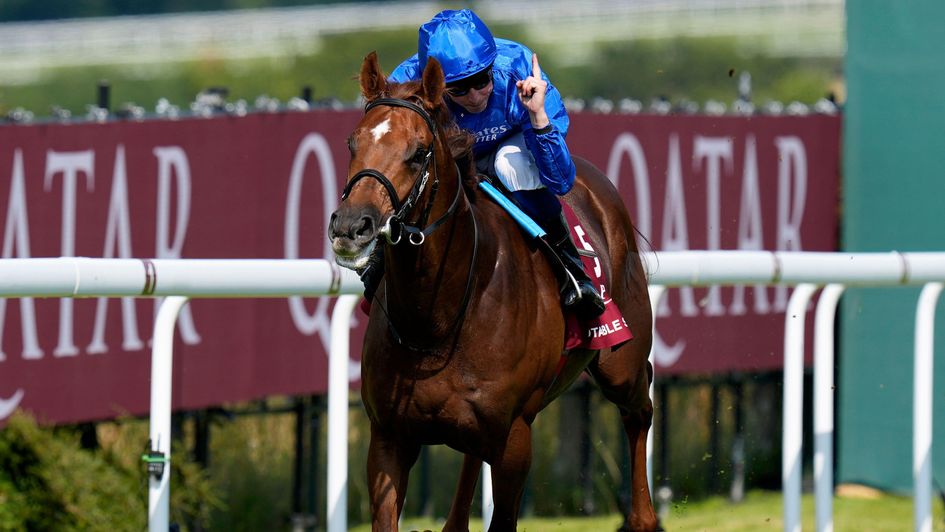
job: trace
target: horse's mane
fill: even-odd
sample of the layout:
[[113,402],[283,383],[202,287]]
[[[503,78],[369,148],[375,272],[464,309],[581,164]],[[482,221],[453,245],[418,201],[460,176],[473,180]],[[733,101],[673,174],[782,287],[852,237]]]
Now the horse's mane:
[[[458,126],[445,102],[439,101],[430,114],[441,135],[445,138],[451,154],[459,169],[461,181],[468,190],[475,189],[476,175],[475,163],[472,151],[472,147],[475,141],[474,135]],[[421,81],[410,81],[403,83],[388,83],[388,91],[391,97],[412,101],[424,106],[421,101]]]

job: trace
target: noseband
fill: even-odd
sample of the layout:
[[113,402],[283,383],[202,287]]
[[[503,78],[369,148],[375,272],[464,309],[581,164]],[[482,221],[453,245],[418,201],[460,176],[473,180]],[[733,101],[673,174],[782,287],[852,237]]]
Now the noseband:
[[[418,114],[425,122],[433,135],[433,139],[426,152],[424,160],[414,180],[413,186],[405,199],[401,201],[394,186],[388,177],[378,170],[369,168],[358,171],[346,185],[341,196],[342,202],[346,199],[355,185],[364,178],[371,178],[379,182],[385,189],[389,197],[394,212],[386,221],[380,232],[392,246],[401,242],[403,233],[407,233],[409,243],[418,246],[455,211],[462,193],[462,186],[458,186],[456,196],[445,214],[429,225],[423,228],[430,213],[439,185],[439,178],[436,171],[436,151],[437,131],[434,121],[427,111],[420,106],[408,100],[393,98],[380,98],[367,104],[365,113],[378,106],[399,107],[408,109]],[[433,166],[434,178],[429,199],[418,221],[414,224],[408,224],[404,222],[406,216],[412,211],[423,192],[429,179],[429,168],[432,160]]]

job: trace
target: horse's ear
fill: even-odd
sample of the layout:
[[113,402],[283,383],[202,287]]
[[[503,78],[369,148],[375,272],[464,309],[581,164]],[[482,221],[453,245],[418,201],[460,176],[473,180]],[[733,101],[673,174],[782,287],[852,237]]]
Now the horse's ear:
[[387,84],[386,75],[381,71],[378,60],[376,51],[372,51],[364,60],[361,67],[359,78],[361,88],[361,92],[364,98],[369,102],[381,97],[385,92],[387,88]]
[[445,80],[443,71],[439,62],[434,57],[429,57],[422,78],[422,86],[426,104],[429,109],[433,110],[442,103],[443,95],[445,88]]

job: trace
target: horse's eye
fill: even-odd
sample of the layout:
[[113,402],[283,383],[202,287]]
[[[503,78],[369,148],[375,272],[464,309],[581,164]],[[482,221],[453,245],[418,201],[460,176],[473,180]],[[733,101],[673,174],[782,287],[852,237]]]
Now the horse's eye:
[[409,162],[410,165],[418,167],[423,164],[427,156],[428,150],[423,147],[418,147],[410,159]]
[[356,144],[355,140],[353,136],[352,136],[347,139],[347,146],[350,153],[353,156],[356,150]]

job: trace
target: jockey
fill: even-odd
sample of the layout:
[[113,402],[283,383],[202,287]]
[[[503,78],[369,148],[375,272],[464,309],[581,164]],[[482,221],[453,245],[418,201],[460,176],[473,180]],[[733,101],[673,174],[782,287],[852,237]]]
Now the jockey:
[[389,78],[393,83],[420,79],[429,57],[435,57],[443,68],[446,84],[446,101],[458,125],[475,134],[474,155],[479,172],[498,178],[532,219],[547,232],[546,239],[577,283],[565,282],[562,291],[562,303],[584,317],[596,317],[605,310],[602,298],[585,272],[556,195],[565,195],[574,185],[576,169],[565,141],[569,120],[559,92],[540,70],[537,55],[521,44],[503,39],[495,39],[484,23],[470,9],[442,11],[419,28],[418,52],[396,68]]

